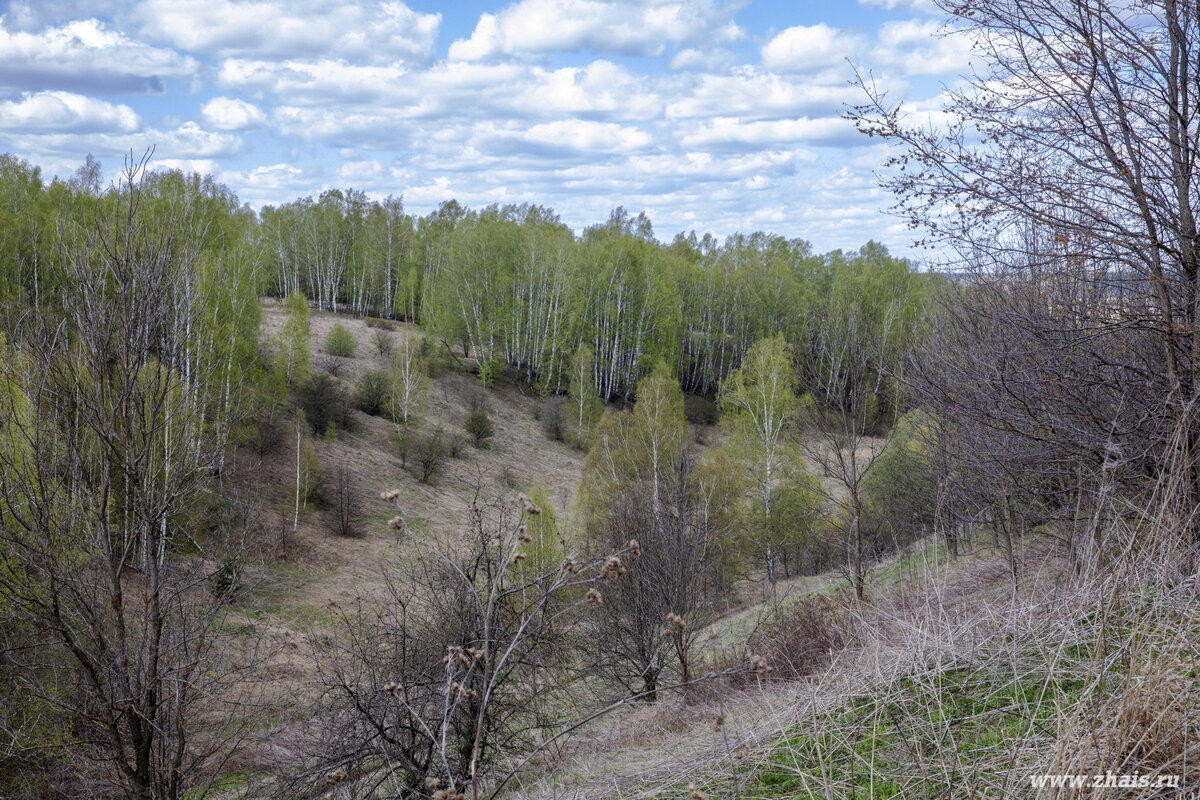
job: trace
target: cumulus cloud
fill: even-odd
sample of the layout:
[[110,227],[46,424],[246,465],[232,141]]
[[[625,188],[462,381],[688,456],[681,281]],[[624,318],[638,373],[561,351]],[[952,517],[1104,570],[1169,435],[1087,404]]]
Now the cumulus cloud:
[[194,60],[169,49],[153,47],[130,39],[123,33],[107,29],[106,25],[94,19],[77,20],[36,32],[16,32],[6,29],[7,17],[0,17],[0,85],[11,88],[36,90],[62,89],[120,94],[161,93],[165,88],[164,78],[190,76],[197,67]]
[[762,48],[762,62],[766,68],[779,72],[809,72],[828,67],[858,52],[864,44],[860,37],[821,23],[815,25],[789,27],[776,35]]
[[814,145],[836,145],[844,147],[866,144],[866,138],[857,132],[850,121],[835,117],[815,119],[764,120],[747,122],[734,118],[716,118],[682,137],[681,143],[688,147],[720,149],[724,148],[743,149],[749,147],[774,148],[803,143]]
[[895,68],[899,68],[909,75],[932,75],[957,74],[967,70],[972,54],[972,42],[965,34],[943,29],[943,24],[936,20],[919,20],[886,21],[880,28],[875,56],[882,63]]
[[452,60],[480,60],[498,57],[588,50],[598,52],[642,56],[662,56],[667,42],[719,44],[736,41],[744,37],[744,31],[732,21],[732,10],[709,0],[651,0],[640,2],[625,0],[521,0],[495,14],[483,13],[470,38],[457,40],[450,46],[449,55]]
[[582,156],[634,152],[651,147],[652,139],[649,133],[636,127],[589,121],[568,119],[534,125],[526,129],[497,129],[488,125],[472,142],[478,146],[481,142],[489,152],[531,153],[547,157],[560,156]]
[[138,11],[144,33],[192,53],[220,57],[253,56],[259,58],[276,58],[326,56],[352,59],[365,63],[389,63],[406,59],[424,60],[430,57],[442,15],[415,12],[402,2],[365,3],[344,1],[333,3],[312,0],[195,0],[181,4],[178,0],[144,0]]
[[230,131],[244,130],[261,127],[266,121],[266,115],[256,106],[240,99],[224,97],[214,97],[201,108],[201,114],[210,126],[219,130]]
[[59,90],[23,94],[20,99],[0,102],[0,129],[11,132],[30,133],[80,133],[113,132],[129,133],[138,130],[141,125],[140,117],[128,105],[119,105]]
[[707,74],[699,76],[688,88],[677,92],[675,98],[666,104],[666,115],[671,118],[692,119],[735,115],[748,119],[782,118],[818,114],[840,114],[844,104],[861,100],[860,92],[842,79],[832,83],[813,79],[798,80],[792,77],[778,75],[747,66],[737,69],[731,74]]

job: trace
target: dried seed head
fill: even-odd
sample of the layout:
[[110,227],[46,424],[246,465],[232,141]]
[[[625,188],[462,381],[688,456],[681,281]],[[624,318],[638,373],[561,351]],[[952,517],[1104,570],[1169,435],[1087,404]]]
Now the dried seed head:
[[749,757],[750,751],[748,743],[743,743],[735,752],[735,757],[739,760],[743,760]]
[[619,558],[615,555],[608,558],[601,568],[601,572],[602,576],[609,580],[614,580],[624,574],[625,569]]
[[381,492],[379,496],[382,501],[391,501],[400,496],[401,492],[398,488]]
[[628,547],[632,556],[639,557],[642,553],[638,539],[631,539],[628,544]]
[[425,788],[430,791],[435,790],[440,786],[440,778],[433,776],[429,776],[425,778],[424,783]]
[[566,558],[561,565],[561,569],[573,575],[579,572],[580,567],[579,564],[570,558]]
[[527,515],[534,516],[541,514],[541,510],[528,496],[523,493],[518,495],[518,500],[522,507],[522,509]]
[[334,786],[348,779],[349,777],[348,773],[344,767],[339,767],[325,774],[323,782],[327,786]]
[[589,604],[598,606],[603,603],[602,595],[595,587],[589,589],[586,595],[586,599]]
[[398,515],[389,520],[388,524],[389,528],[397,530],[403,529],[405,527],[405,523],[403,517]]
[[672,623],[675,627],[681,631],[686,628],[686,621],[679,615],[672,612],[667,615],[667,620]]
[[452,645],[447,648],[448,651],[442,662],[448,666],[461,667],[465,669],[470,668],[472,661],[465,655],[462,647],[456,645]]
[[520,562],[528,557],[523,551],[516,551],[511,558],[511,563],[515,565],[520,563]]
[[664,629],[662,634],[662,638],[666,639],[672,637],[675,631],[671,628]]
[[467,651],[475,661],[482,661],[486,655],[486,649],[469,647]]
[[688,784],[689,800],[707,800],[706,796],[700,792],[694,784]]
[[725,723],[726,718],[724,713],[719,714],[715,721],[714,730],[718,732],[722,730]]
[[401,685],[396,682],[390,682],[384,685],[383,690],[388,695],[393,697],[400,693]]
[[768,673],[772,672],[772,667],[768,665],[765,658],[760,655],[751,655],[750,658],[752,669],[761,681],[765,679]]

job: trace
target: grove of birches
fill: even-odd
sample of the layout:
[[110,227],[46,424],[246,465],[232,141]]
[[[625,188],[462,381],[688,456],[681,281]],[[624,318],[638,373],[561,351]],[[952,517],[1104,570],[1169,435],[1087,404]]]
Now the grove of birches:
[[[543,205],[442,206],[424,216],[350,188],[253,210],[213,177],[159,169],[140,152],[52,179],[17,156],[0,156],[0,797],[206,798],[787,797],[1166,797],[1200,777],[1196,510],[1200,495],[1200,239],[1197,226],[1200,70],[1197,10],[1172,3],[982,2],[941,4],[973,33],[981,71],[947,99],[944,130],[913,123],[865,77],[850,121],[893,146],[879,178],[940,269],[891,255],[880,243],[819,254],[803,240],[762,233],[660,235],[646,216],[621,209],[578,233]],[[287,576],[311,575],[371,552],[346,575],[348,598],[300,619],[289,608]],[[1177,776],[1161,788],[1036,789],[1030,774],[1102,772]],[[539,480],[543,455],[566,484]]]

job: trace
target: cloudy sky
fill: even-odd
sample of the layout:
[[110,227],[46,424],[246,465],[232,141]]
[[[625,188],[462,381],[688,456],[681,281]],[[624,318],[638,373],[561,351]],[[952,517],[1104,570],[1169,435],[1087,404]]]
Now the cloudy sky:
[[402,193],[408,211],[425,213],[451,197],[465,204],[532,202],[550,206],[575,228],[603,220],[615,205],[649,213],[661,240],[687,229],[718,234],[764,230],[809,239],[818,250],[856,247],[873,237],[904,253],[911,238],[897,220],[882,213],[890,201],[873,184],[885,145],[860,135],[841,116],[846,104],[861,101],[860,91],[851,86],[852,64],[869,73],[897,99],[925,108],[968,67],[969,52],[960,41],[938,35],[941,19],[925,0],[517,0],[511,3],[374,0],[15,0],[0,7],[0,148],[41,165],[47,175],[69,176],[90,151],[112,176],[124,152],[156,145],[156,164],[212,173],[256,209],[335,187],[357,187],[376,197]]

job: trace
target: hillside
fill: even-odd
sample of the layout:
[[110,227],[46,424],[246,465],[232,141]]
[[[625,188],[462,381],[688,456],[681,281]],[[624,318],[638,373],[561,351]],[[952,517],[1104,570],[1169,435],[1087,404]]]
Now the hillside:
[[[783,580],[773,597],[759,575],[741,583],[695,640],[707,663],[723,664],[740,652],[771,647],[773,659],[796,659],[765,680],[717,680],[651,706],[620,708],[540,754],[505,793],[513,798],[1051,796],[1030,786],[1031,776],[1106,768],[1118,773],[1173,774],[1200,780],[1190,739],[1200,702],[1184,665],[1197,663],[1200,623],[1195,584],[1146,587],[1143,570],[1082,582],[1072,577],[1059,540],[1047,530],[1030,532],[1016,547],[1021,577],[1015,591],[1007,554],[982,529],[960,543],[956,559],[939,542],[924,540],[871,566],[869,603],[854,602],[844,572]],[[404,469],[393,449],[394,424],[356,411],[353,430],[314,445],[324,466],[350,466],[364,514],[361,536],[333,536],[326,512],[306,511],[244,577],[253,588],[235,607],[226,624],[271,653],[256,673],[270,711],[227,768],[226,796],[258,796],[279,772],[297,769],[312,745],[309,719],[320,696],[314,647],[344,634],[343,612],[388,601],[387,584],[417,545],[385,524],[395,510],[377,498],[381,490],[400,488],[399,503],[413,531],[453,551],[475,494],[509,496],[541,483],[567,524],[583,467],[583,452],[547,436],[536,418],[542,400],[503,382],[485,395],[497,432],[488,450],[469,447],[429,486]],[[252,482],[263,505],[289,529],[294,498],[295,442],[255,462],[243,452],[229,479]],[[480,384],[466,372],[448,371],[433,380],[419,429],[459,430]],[[320,344],[334,323],[344,324],[358,340],[358,357],[337,361],[340,379],[350,384],[366,370],[385,368],[388,360],[370,347],[375,331],[362,320],[319,312],[311,317],[314,365],[321,363]],[[268,303],[264,331],[275,336],[283,313]],[[396,325],[388,337],[420,336],[412,326]],[[717,442],[716,431],[693,431],[692,441]],[[1088,797],[1126,796],[1100,790]]]

